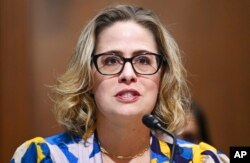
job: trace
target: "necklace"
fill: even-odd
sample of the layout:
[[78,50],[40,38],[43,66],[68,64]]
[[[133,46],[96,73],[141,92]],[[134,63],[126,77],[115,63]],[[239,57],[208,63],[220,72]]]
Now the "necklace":
[[131,159],[142,156],[149,148],[149,146],[148,146],[145,148],[140,152],[134,155],[126,156],[116,155],[109,153],[106,149],[101,146],[100,147],[101,152],[114,158],[121,159]]

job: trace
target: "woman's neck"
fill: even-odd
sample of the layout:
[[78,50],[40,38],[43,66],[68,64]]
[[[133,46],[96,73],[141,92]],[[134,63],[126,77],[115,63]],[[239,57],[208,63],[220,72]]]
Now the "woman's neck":
[[[141,120],[136,120],[136,119],[128,121],[117,121],[117,123],[115,123],[115,121],[110,122],[104,118],[99,118],[97,122],[97,133],[100,145],[103,148],[108,152],[109,157],[120,156],[138,156],[149,152],[147,152],[149,147],[150,141],[150,130],[142,124]],[[115,159],[117,158],[112,158]]]

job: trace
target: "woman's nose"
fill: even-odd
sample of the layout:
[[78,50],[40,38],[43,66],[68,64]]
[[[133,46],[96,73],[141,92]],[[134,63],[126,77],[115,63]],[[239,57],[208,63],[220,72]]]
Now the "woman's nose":
[[137,80],[137,76],[133,68],[131,63],[127,62],[127,64],[126,62],[122,71],[119,76],[118,80],[120,83],[124,83],[129,84],[133,82],[136,82]]

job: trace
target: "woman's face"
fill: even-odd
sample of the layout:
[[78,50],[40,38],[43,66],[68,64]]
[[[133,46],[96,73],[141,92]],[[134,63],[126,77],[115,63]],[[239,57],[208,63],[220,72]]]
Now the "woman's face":
[[[96,104],[98,109],[97,114],[97,118],[103,118],[123,120],[133,118],[141,118],[143,115],[151,113],[156,103],[159,89],[161,72],[159,71],[153,75],[139,75],[135,73],[130,63],[126,62],[123,70],[120,74],[114,75],[103,75],[99,73],[93,64],[94,85],[93,90]],[[130,58],[143,52],[148,52],[157,53],[157,46],[153,34],[149,30],[134,22],[130,21],[123,22],[116,22],[111,26],[104,29],[99,35],[97,39],[96,54],[104,53],[113,51],[118,52],[123,58]]]

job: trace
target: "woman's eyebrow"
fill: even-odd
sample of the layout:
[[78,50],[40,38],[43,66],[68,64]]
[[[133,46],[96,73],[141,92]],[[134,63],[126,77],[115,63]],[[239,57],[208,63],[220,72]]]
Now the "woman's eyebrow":
[[100,54],[109,54],[122,55],[122,52],[118,50],[108,50],[110,51],[100,52],[102,53],[97,53],[97,55]]
[[152,52],[147,50],[138,50],[134,52],[133,51],[133,56],[136,55],[138,55],[148,53],[154,53],[156,52]]
[[[97,53],[97,55],[100,54],[112,54],[120,56],[123,56],[125,54],[120,50],[108,50],[110,51],[106,51],[101,53]],[[150,53],[154,53],[156,52],[152,52],[147,50],[137,50],[133,52],[132,51],[132,56],[134,56],[142,54]]]

